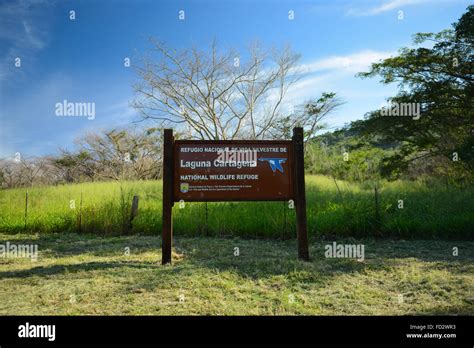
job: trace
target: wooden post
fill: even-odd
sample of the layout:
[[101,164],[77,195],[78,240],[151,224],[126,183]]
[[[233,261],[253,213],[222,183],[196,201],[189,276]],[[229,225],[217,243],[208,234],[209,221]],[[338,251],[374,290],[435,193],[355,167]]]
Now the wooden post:
[[375,204],[375,232],[379,232],[380,230],[381,222],[379,205],[379,201],[377,185],[374,186]]
[[132,223],[133,219],[137,216],[138,212],[138,208],[139,198],[137,195],[134,195],[132,201],[130,218],[129,222],[129,226],[128,231],[130,232],[133,227]]
[[28,190],[26,190],[25,201],[25,212],[24,220],[25,222],[24,227],[25,231],[27,227],[28,211]]
[[299,258],[306,261],[310,260],[309,255],[307,231],[306,201],[305,190],[304,156],[304,141],[303,128],[299,127],[293,129],[294,159],[295,163],[294,164],[295,170],[294,177],[295,195],[297,226],[298,252]]
[[163,178],[162,201],[162,264],[172,263],[172,234],[173,232],[172,221],[173,191],[173,167],[174,169],[173,152],[174,148],[173,143],[174,142],[172,129],[164,129],[164,136],[163,159]]
[[81,234],[82,230],[82,214],[83,198],[83,191],[81,190],[80,198],[80,202],[79,219],[79,231]]

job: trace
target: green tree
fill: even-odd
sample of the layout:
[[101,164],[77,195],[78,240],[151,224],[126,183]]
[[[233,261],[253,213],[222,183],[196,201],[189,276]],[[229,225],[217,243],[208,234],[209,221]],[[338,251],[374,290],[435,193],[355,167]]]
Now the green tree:
[[472,179],[472,171],[474,164],[473,114],[474,102],[474,6],[469,6],[458,22],[453,24],[453,28],[437,33],[419,33],[414,36],[414,42],[418,47],[401,49],[398,56],[389,58],[371,66],[370,71],[358,74],[363,78],[367,77],[382,76],[381,82],[385,84],[399,83],[399,93],[388,100],[392,106],[415,105],[420,108],[419,117],[393,116],[384,116],[384,108],[368,113],[367,118],[351,123],[351,129],[361,134],[364,141],[370,141],[375,144],[397,144],[396,151],[384,159],[383,166],[385,175],[397,177],[411,167],[421,166],[425,163],[436,164],[436,169],[431,174],[439,174],[442,167],[445,173],[453,173],[457,176],[466,176]]

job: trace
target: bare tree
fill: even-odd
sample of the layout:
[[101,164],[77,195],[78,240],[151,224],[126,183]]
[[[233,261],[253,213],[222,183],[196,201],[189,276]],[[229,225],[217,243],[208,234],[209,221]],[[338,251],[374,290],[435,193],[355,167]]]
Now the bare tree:
[[17,161],[10,159],[0,159],[0,187],[5,188],[21,187],[37,185],[50,185],[62,183],[74,183],[88,181],[113,180],[139,180],[156,179],[161,176],[162,145],[162,134],[158,128],[138,129],[129,129],[123,128],[85,134],[76,141],[77,148],[73,151],[62,150],[58,156],[50,156],[30,158],[23,157]]
[[149,129],[140,131],[121,129],[114,129],[100,133],[89,133],[77,140],[76,142],[80,149],[79,154],[87,154],[87,156],[82,156],[83,161],[76,163],[81,165],[82,171],[86,171],[92,173],[93,178],[99,180],[110,179],[114,180],[131,179],[155,179],[160,176],[161,150],[161,133],[156,129]]
[[156,40],[151,39],[152,47],[150,54],[142,59],[140,66],[135,68],[141,81],[134,86],[136,97],[132,104],[145,119],[159,120],[162,125],[180,126],[190,138],[207,139],[235,139],[244,137],[255,139],[271,137],[271,131],[276,123],[282,116],[281,107],[287,90],[299,77],[295,70],[299,57],[287,47],[265,51],[257,44],[252,45],[244,56],[232,51],[224,53],[218,50],[216,42],[212,43],[210,50],[203,52],[194,47],[189,49],[175,50]]
[[320,98],[310,100],[298,106],[294,113],[279,119],[274,125],[271,130],[272,136],[275,138],[287,138],[291,137],[292,129],[297,126],[304,128],[304,137],[306,142],[315,136],[320,131],[327,128],[327,126],[324,122],[328,115],[340,106],[345,102],[334,93],[323,92]]
[[50,172],[52,168],[48,157],[38,157],[36,158],[22,158],[21,160],[17,161],[5,159],[0,161],[0,171],[1,187],[5,188],[22,187],[26,187],[41,184],[49,184],[54,183],[54,178]]

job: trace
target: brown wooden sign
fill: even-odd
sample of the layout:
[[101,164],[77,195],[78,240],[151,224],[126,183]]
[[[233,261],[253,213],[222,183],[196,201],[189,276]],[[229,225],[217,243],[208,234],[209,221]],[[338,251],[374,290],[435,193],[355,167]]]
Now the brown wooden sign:
[[298,247],[298,254],[301,259],[309,260],[307,237],[306,207],[304,173],[303,128],[294,128],[293,140],[279,141],[253,141],[248,140],[218,141],[174,140],[171,129],[165,129],[164,138],[163,177],[163,201],[162,264],[171,263],[172,235],[172,207],[176,201],[192,202],[201,201],[272,201],[293,200],[296,208]]
[[244,200],[253,201],[264,200],[269,201],[288,200],[294,198],[293,185],[293,143],[288,141],[174,141],[174,189],[173,196],[175,201],[240,201]]

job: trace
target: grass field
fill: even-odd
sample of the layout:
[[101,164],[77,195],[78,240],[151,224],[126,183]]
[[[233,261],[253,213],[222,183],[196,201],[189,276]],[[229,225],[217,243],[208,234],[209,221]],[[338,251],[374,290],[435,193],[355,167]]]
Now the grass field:
[[[202,314],[253,315],[274,314],[333,315],[474,314],[474,241],[356,241],[365,244],[365,259],[362,263],[352,259],[325,259],[324,254],[324,242],[312,240],[310,248],[312,261],[308,263],[296,260],[296,241],[180,237],[175,240],[174,265],[161,266],[160,238],[147,236],[102,237],[76,234],[40,235],[23,234],[11,235],[0,234],[0,243],[39,244],[39,257],[36,262],[20,258],[0,258],[0,315],[77,315]],[[459,256],[453,256],[452,250],[455,246],[459,248]],[[239,247],[239,256],[234,255],[235,247]],[[355,242],[346,238],[347,243]]]
[[[91,183],[29,189],[26,221],[25,216],[25,189],[0,190],[0,244],[38,244],[40,258],[35,262],[25,258],[0,257],[0,314],[65,314],[224,314],[228,315],[301,314],[353,315],[446,314],[474,314],[474,241],[470,241],[474,227],[474,189],[432,188],[418,182],[387,182],[379,191],[381,226],[376,228],[374,191],[339,180],[337,188],[332,179],[320,176],[307,176],[307,207],[312,261],[308,263],[296,260],[294,213],[284,202],[188,204],[181,210],[177,204],[174,210],[175,250],[173,266],[160,266],[161,186],[160,181]],[[329,259],[324,257],[324,245],[333,242],[365,245],[365,260],[361,262],[351,258]],[[139,210],[131,231],[126,231],[133,194],[140,197]],[[453,247],[459,248],[459,256],[453,256]],[[403,209],[398,208],[399,199],[403,200]]]
[[[399,182],[386,183],[380,188],[379,205],[381,220],[380,227],[376,225],[374,190],[338,180],[339,192],[332,178],[321,176],[307,176],[307,204],[309,231],[310,236],[325,236],[379,237],[431,239],[435,238],[468,239],[473,237],[474,225],[474,187],[459,189],[445,186],[431,187],[419,182]],[[8,233],[29,232],[77,232],[110,235],[122,234],[128,218],[133,195],[140,195],[139,213],[133,223],[132,233],[155,235],[159,233],[161,225],[161,181],[148,181],[144,182],[126,182],[88,183],[71,185],[29,188],[28,193],[28,209],[25,223],[25,189],[0,190],[0,232]],[[187,203],[182,210],[176,204],[174,211],[174,229],[177,236],[223,236],[293,238],[295,229],[294,211],[288,208],[288,203],[262,202],[240,203],[207,203],[207,222],[206,220],[206,203]],[[398,208],[399,200],[403,200],[403,209]]]

